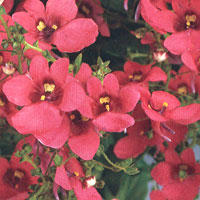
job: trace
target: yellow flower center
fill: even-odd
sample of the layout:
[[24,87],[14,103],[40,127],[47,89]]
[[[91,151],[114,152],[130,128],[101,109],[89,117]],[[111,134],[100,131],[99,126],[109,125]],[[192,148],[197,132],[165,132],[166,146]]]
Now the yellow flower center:
[[83,12],[87,15],[91,14],[90,13],[90,9],[88,9],[88,7],[84,5],[81,6],[83,7],[81,7]]
[[163,107],[168,107],[168,103],[166,102],[164,102],[163,105]]
[[86,121],[84,122],[89,121],[89,118],[86,117],[82,115],[81,116],[82,121]]
[[102,97],[99,99],[100,103],[100,104],[109,103],[110,103],[110,98],[108,97]]
[[177,92],[180,94],[187,94],[187,87],[186,86],[182,86],[178,88]]
[[74,120],[76,118],[74,114],[71,114],[70,117],[71,120]]
[[52,28],[55,30],[57,30],[58,26],[57,28],[57,25],[53,24],[55,25],[52,25]]
[[79,176],[79,173],[75,171],[74,174],[75,176]]
[[17,170],[14,172],[14,176],[20,179],[24,176],[24,173]]
[[0,105],[1,107],[5,105],[5,103],[0,97]]
[[129,75],[128,78],[132,80],[138,81],[141,80],[142,76],[142,74],[137,74],[133,75]]
[[39,21],[39,23],[37,27],[37,28],[40,32],[44,30],[46,27],[45,23],[43,21]]
[[45,92],[49,92],[52,93],[54,91],[55,87],[55,85],[53,84],[46,83],[45,82],[44,87]]
[[186,22],[186,28],[190,28],[191,24],[195,23],[196,19],[196,15],[192,14],[194,15],[187,15],[185,16]]
[[4,63],[3,62],[3,56],[0,56],[0,64]]

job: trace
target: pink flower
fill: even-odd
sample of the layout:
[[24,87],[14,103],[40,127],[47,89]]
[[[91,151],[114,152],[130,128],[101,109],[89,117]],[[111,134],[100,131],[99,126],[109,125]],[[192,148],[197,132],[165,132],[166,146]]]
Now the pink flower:
[[52,0],[48,0],[45,10],[43,3],[38,0],[28,0],[24,3],[24,7],[27,12],[17,12],[13,14],[13,20],[21,25],[29,32],[25,34],[26,41],[27,41],[31,44],[37,40],[39,41],[39,46],[43,49],[51,49],[51,44],[56,45],[59,51],[66,52],[74,52],[79,51],[95,42],[96,38],[98,34],[98,28],[94,21],[90,19],[84,19],[82,18],[78,19],[74,19],[76,16],[78,10],[74,0],[67,0],[69,1],[61,0],[56,1]]
[[[63,111],[70,111],[74,110],[79,106],[80,106],[85,96],[85,92],[77,81],[71,81],[66,84],[66,78],[68,74],[69,59],[63,58],[59,59],[52,64],[50,70],[47,61],[43,56],[37,56],[33,58],[30,67],[30,75],[20,75],[9,80],[3,85],[3,90],[9,101],[20,106],[25,106],[18,112],[12,116],[11,120],[14,127],[22,134],[32,134],[40,141],[44,144],[55,148],[59,148],[66,142],[69,132],[69,128],[65,125],[67,124],[65,120]],[[58,137],[54,136],[59,133]]]

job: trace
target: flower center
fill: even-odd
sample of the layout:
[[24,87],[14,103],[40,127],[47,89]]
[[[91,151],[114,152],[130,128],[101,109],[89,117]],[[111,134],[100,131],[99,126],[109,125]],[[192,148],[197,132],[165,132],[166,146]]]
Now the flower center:
[[51,36],[54,32],[56,29],[57,31],[58,26],[55,24],[54,24],[51,26],[49,26],[42,21],[39,21],[38,25],[36,27],[38,31],[38,36],[41,41],[48,42]]
[[0,64],[2,64],[4,59],[3,60],[3,56],[0,56]]
[[151,104],[148,104],[148,108],[151,109],[152,109],[160,113],[160,114],[164,114],[163,113],[166,109],[168,107],[168,103],[167,102],[163,102],[162,107],[161,109],[156,109],[151,106]]
[[2,108],[5,104],[5,103],[0,97],[0,105]]
[[101,97],[99,100],[100,104],[104,105],[106,110],[109,111],[110,111],[110,104],[109,106],[110,101],[110,97],[106,96],[107,97]]
[[28,186],[27,184],[28,183],[24,184],[24,181],[26,182],[27,180],[24,180],[24,179],[25,175],[25,173],[21,170],[18,169],[14,170],[10,168],[10,170],[9,168],[5,174],[4,173],[3,179],[4,183],[5,183],[16,189],[21,190],[19,191],[24,191],[26,190]]
[[41,95],[41,99],[43,102],[46,98],[47,96],[48,98],[49,94],[53,93],[53,92],[55,89],[55,84],[46,83],[43,85],[44,87],[45,94]]
[[82,3],[79,7],[79,12],[82,13],[85,17],[89,17],[91,15],[92,11],[92,7],[88,4],[86,3]]
[[185,16],[186,24],[186,28],[188,29],[189,28],[193,28],[195,22],[197,17],[195,16],[197,15],[192,14],[194,15],[187,15]]
[[133,74],[134,75],[129,75],[128,77],[130,81],[138,82],[139,81],[142,79],[142,72],[140,71]]
[[89,121],[89,118],[85,117],[86,116],[81,115],[79,111],[73,111],[70,115],[69,113],[69,118],[75,123],[81,122],[85,122]]
[[180,165],[179,168],[179,179],[181,182],[185,181],[183,180],[187,178],[187,174],[188,166],[187,165]]
[[177,92],[180,94],[185,94],[186,96],[187,92],[187,86],[183,85],[179,87],[178,88]]

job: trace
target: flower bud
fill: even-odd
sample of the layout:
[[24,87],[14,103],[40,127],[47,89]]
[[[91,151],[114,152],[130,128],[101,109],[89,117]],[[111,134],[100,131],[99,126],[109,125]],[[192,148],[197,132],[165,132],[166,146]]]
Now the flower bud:
[[15,72],[15,68],[13,63],[12,62],[8,62],[3,66],[2,67],[3,72],[7,75],[10,75],[14,73]]
[[158,51],[153,53],[154,60],[158,61],[156,62],[161,62],[165,61],[168,57],[167,52],[166,52],[163,50],[158,50]]
[[95,176],[91,176],[87,178],[84,180],[84,185],[88,188],[89,188],[95,185],[96,183],[96,177]]

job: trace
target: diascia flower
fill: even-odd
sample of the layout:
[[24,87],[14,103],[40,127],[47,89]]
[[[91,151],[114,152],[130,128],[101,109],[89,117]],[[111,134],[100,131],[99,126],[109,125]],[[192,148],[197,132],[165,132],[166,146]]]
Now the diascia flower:
[[[73,188],[75,195],[78,200],[90,200],[88,199],[95,200],[100,200],[102,199],[98,192],[97,191],[93,186],[94,184],[94,180],[92,185],[88,183],[89,178],[90,179],[94,179],[94,177],[86,177],[82,167],[78,160],[74,158],[70,158],[68,162],[64,165],[62,165],[56,169],[55,179],[55,183],[57,184],[66,190],[72,190]],[[62,148],[61,150],[61,154],[63,155],[64,160],[68,158],[67,154],[68,150]]]
[[[166,39],[165,38],[164,46],[172,53],[178,55],[182,54],[185,51],[191,48],[197,44],[199,40],[199,35],[200,25],[199,21],[200,7],[200,2],[197,0],[172,0],[172,8],[174,12],[170,10],[162,9],[158,9],[148,0],[142,0],[142,14],[144,18],[148,22],[155,28],[159,30],[163,33],[169,32],[173,34]],[[191,40],[196,41],[196,43],[191,44]]]
[[193,200],[194,198],[198,193],[199,188],[200,184],[200,164],[197,163],[195,159],[194,153],[192,149],[188,148],[183,151],[180,156],[174,151],[169,151],[165,152],[165,162],[161,162],[157,165],[155,166],[151,172],[151,176],[155,179],[157,183],[164,186],[162,190],[163,194],[167,199],[174,200],[178,199],[185,200]]
[[82,18],[78,19],[74,19],[76,16],[78,10],[74,0],[48,0],[45,8],[42,2],[38,0],[27,0],[24,4],[24,9],[28,12],[17,12],[13,14],[13,20],[21,25],[29,32],[25,34],[26,41],[32,43],[38,40],[39,42],[39,46],[44,49],[51,49],[51,44],[56,45],[59,51],[66,52],[74,52],[79,51],[95,42],[96,38],[98,34],[98,27],[93,20],[89,19]]
[[0,158],[0,164],[1,162],[0,169],[0,200],[20,200],[28,198],[29,196],[28,192],[30,192],[29,186],[33,184],[37,184],[37,179],[39,178],[31,175],[31,170],[33,169],[32,165],[26,162],[22,163],[19,163],[20,159],[15,157],[14,153],[11,158],[10,162],[9,162],[4,158]]
[[103,36],[108,37],[110,37],[110,32],[107,24],[104,20],[103,16],[102,16],[104,11],[102,7],[101,8],[101,4],[100,0],[92,1],[94,0],[76,0],[78,5],[78,12],[77,17],[80,18],[89,18],[93,19],[98,26],[100,34]]
[[64,114],[60,111],[70,111],[74,110],[81,104],[85,97],[85,93],[81,86],[75,81],[71,81],[67,83],[65,81],[68,74],[69,59],[63,58],[59,59],[52,64],[50,69],[49,69],[47,60],[41,56],[37,56],[33,58],[30,66],[29,75],[20,75],[9,80],[3,85],[3,90],[9,101],[19,106],[25,106],[18,112],[12,116],[11,121],[13,125],[17,130],[19,132],[23,134],[32,134],[45,145],[57,148],[61,147],[66,141],[68,137],[69,129],[65,121]]
[[166,140],[171,141],[169,135],[166,135],[167,132],[175,135],[175,131],[168,126],[168,122],[173,122],[181,125],[185,125],[193,123],[200,119],[200,115],[199,111],[200,107],[200,104],[196,104],[196,103],[181,107],[180,104],[179,100],[174,96],[166,92],[162,91],[154,91],[151,96],[149,92],[147,90],[145,93],[143,89],[143,93],[141,97],[142,103],[142,107],[147,115],[152,121],[152,127],[155,131],[155,132],[159,134],[166,139]]
[[140,98],[140,93],[135,90],[131,87],[124,86],[120,90],[118,80],[113,74],[109,74],[105,76],[103,82],[103,86],[100,80],[95,77],[89,78],[87,83],[87,87],[88,93],[92,100],[92,110],[94,118],[93,123],[98,129],[110,132],[121,132],[126,128],[134,124],[134,119],[127,113],[132,111],[136,105]]
[[164,71],[163,71],[158,67],[152,67],[153,64],[146,65],[142,65],[138,63],[130,61],[127,61],[124,65],[124,72],[122,71],[116,71],[112,73],[117,77],[120,85],[133,84],[131,85],[139,86],[143,86],[148,88],[148,82],[151,81],[151,82],[164,81],[164,83],[167,79],[167,77]]

